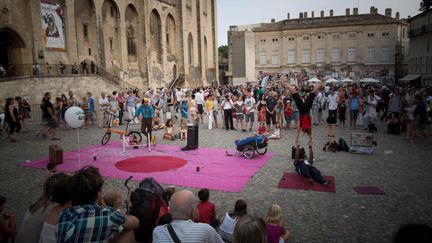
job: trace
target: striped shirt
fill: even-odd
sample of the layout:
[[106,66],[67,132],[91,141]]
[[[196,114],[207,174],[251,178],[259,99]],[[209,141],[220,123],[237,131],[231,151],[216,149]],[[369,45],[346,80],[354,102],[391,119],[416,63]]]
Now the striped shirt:
[[[194,243],[224,243],[219,235],[210,225],[203,223],[196,223],[191,220],[174,220],[171,224],[177,236],[181,242]],[[166,224],[155,228],[153,232],[153,243],[174,243],[170,235]]]
[[107,242],[123,229],[123,223],[125,222],[125,218],[117,211],[110,207],[102,207],[96,204],[77,206],[63,210],[59,218],[56,233],[57,243],[70,243],[74,242],[78,243],[89,242],[101,242],[99,243]]

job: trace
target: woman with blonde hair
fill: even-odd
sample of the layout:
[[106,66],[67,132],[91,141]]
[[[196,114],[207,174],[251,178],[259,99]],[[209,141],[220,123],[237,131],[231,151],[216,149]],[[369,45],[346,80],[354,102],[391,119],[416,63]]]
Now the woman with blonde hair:
[[268,208],[266,216],[267,230],[267,237],[268,243],[272,243],[285,242],[289,237],[289,231],[285,228],[283,224],[282,211],[279,205],[275,204],[273,204]]

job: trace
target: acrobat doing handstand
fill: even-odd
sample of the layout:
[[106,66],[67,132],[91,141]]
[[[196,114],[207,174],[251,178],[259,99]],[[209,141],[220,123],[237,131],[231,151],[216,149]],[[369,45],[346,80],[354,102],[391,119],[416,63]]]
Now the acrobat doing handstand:
[[292,95],[292,97],[299,111],[299,122],[297,126],[296,135],[296,139],[295,143],[298,148],[300,145],[299,139],[301,130],[310,138],[308,143],[310,147],[313,143],[312,134],[312,127],[311,120],[310,111],[312,107],[316,94],[321,87],[321,82],[316,84],[312,91],[306,97],[305,101],[302,101],[299,95],[297,90],[292,86],[288,84],[287,88]]

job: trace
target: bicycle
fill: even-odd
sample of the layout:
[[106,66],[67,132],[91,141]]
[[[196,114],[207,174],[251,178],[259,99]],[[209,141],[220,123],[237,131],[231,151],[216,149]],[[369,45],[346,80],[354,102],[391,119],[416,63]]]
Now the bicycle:
[[101,145],[105,145],[109,142],[112,133],[115,133],[120,135],[123,140],[125,137],[129,137],[129,139],[130,143],[139,144],[141,143],[142,139],[141,133],[137,131],[128,131],[128,127],[131,120],[132,119],[125,119],[124,121],[126,122],[126,126],[124,130],[119,130],[111,128],[111,124],[113,120],[114,117],[118,117],[118,116],[114,114],[107,111],[104,111],[109,114],[108,125],[107,129],[101,141]]

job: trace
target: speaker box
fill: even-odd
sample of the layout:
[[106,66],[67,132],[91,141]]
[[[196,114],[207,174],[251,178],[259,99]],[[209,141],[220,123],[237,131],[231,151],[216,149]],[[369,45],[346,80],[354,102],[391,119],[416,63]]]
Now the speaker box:
[[198,148],[198,144],[199,130],[198,125],[188,125],[187,138],[187,144],[186,148],[187,148],[190,150],[196,149]]

